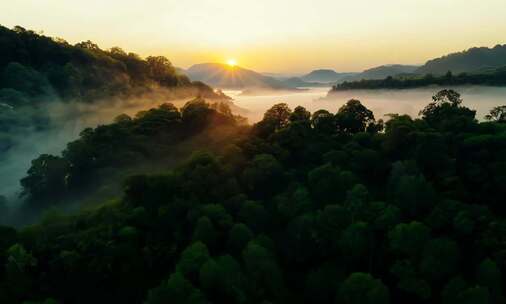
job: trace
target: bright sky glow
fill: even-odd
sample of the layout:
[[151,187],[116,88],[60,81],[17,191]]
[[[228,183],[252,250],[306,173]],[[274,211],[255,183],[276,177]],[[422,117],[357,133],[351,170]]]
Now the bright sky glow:
[[242,66],[262,72],[301,72],[316,68],[333,68],[340,71],[355,71],[377,65],[391,63],[420,64],[433,57],[475,46],[490,46],[506,43],[506,0],[268,0],[113,0],[109,1],[97,0],[2,0],[0,4],[0,24],[9,27],[17,25],[63,38],[72,43],[90,39],[105,49],[116,45],[144,56],[154,54],[166,55],[176,66],[185,68],[195,63],[210,62],[225,62],[233,56]]

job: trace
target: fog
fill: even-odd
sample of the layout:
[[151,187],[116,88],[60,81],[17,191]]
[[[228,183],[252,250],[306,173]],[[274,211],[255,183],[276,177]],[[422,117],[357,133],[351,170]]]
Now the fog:
[[[373,111],[376,118],[378,119],[389,113],[408,114],[414,117],[431,101],[431,97],[442,88],[436,87],[401,90],[358,90],[337,92],[330,97],[326,98],[329,88],[312,88],[305,91],[294,93],[273,94],[261,96],[243,96],[240,91],[225,91],[226,94],[234,98],[234,104],[250,111],[246,115],[251,123],[261,120],[264,112],[274,104],[282,102],[287,103],[292,109],[299,105],[306,107],[309,111],[313,112],[320,109],[324,109],[334,113],[347,101],[353,98],[358,99],[367,107]],[[480,121],[494,106],[506,105],[506,88],[477,86],[452,88],[462,95],[464,105],[477,111],[477,117]]]
[[45,104],[37,110],[47,113],[50,121],[49,128],[42,130],[25,129],[14,131],[15,144],[5,152],[0,153],[0,195],[5,196],[10,205],[17,205],[21,189],[19,180],[26,175],[32,160],[43,154],[60,155],[68,142],[77,139],[81,131],[88,127],[94,127],[112,122],[115,117],[123,113],[133,116],[140,111],[155,107],[164,102],[170,102],[179,107],[192,98],[170,100],[151,95],[140,98],[120,99],[107,99],[95,101],[90,104],[79,102],[64,102],[57,100]]
[[[43,131],[25,130],[16,135],[18,143],[6,152],[0,155],[0,195],[7,196],[9,205],[14,206],[18,205],[20,189],[19,180],[25,176],[32,160],[44,153],[59,155],[69,141],[76,139],[84,128],[109,123],[118,115],[124,113],[132,116],[139,111],[154,107],[164,102],[171,102],[180,107],[191,98],[172,100],[163,99],[159,96],[144,96],[146,97],[124,100],[117,99],[97,101],[92,104],[87,104],[80,102],[65,102],[55,101],[47,104],[39,111],[47,111],[51,122],[49,128]],[[441,88],[432,88],[396,90],[343,91],[335,93],[331,98],[326,97],[329,88],[311,88],[307,90],[295,92],[272,93],[268,95],[258,96],[245,95],[238,91],[224,91],[234,99],[232,110],[237,113],[248,118],[250,124],[259,121],[266,110],[276,103],[286,102],[292,109],[299,105],[306,107],[311,113],[322,108],[334,113],[348,100],[352,98],[358,99],[372,111],[378,119],[389,113],[407,114],[416,117],[421,109],[431,101],[431,97]],[[464,100],[463,104],[468,107],[477,110],[477,118],[482,120],[484,115],[495,106],[506,104],[506,88],[472,86],[453,88],[461,93]]]

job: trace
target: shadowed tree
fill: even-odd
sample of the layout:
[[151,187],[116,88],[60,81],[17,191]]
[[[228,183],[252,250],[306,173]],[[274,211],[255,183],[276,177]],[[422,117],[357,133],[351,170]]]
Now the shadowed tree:
[[183,275],[188,278],[193,279],[197,278],[201,266],[210,258],[209,254],[208,249],[204,243],[198,241],[185,249],[182,253],[179,261],[176,266],[176,270]]
[[489,114],[485,115],[485,119],[490,121],[499,122],[503,123],[506,122],[506,106],[497,106],[492,109]]
[[311,124],[314,129],[319,132],[325,134],[331,134],[336,132],[336,127],[335,116],[331,113],[326,110],[319,110],[315,112],[314,112],[311,117]]
[[362,105],[360,101],[355,99],[351,99],[344,105],[340,108],[335,116],[336,124],[339,131],[346,133],[351,133],[364,132],[367,126],[375,121],[373,113],[368,109]]
[[433,101],[426,106],[419,114],[429,125],[446,130],[456,130],[467,129],[476,123],[475,118],[476,111],[468,109],[467,107],[461,106],[462,102],[462,99],[459,93],[453,90],[445,90],[440,91],[432,97]]
[[311,113],[301,106],[297,106],[290,115],[289,118],[290,122],[308,123],[309,124],[310,123]]
[[367,273],[356,272],[351,274],[340,286],[336,300],[336,303],[351,304],[387,304],[390,302],[389,291],[387,287],[378,279],[376,279]]
[[426,243],[430,237],[430,229],[423,224],[419,222],[414,221],[410,223],[403,223],[396,226],[388,233],[388,237],[390,241],[390,247],[393,252],[405,255],[409,257],[415,257],[419,256]]
[[213,296],[216,301],[222,303],[244,303],[246,299],[244,288],[245,278],[241,270],[239,263],[230,255],[225,255],[214,259],[210,259],[200,268],[200,284],[207,293]]
[[197,289],[179,272],[175,272],[170,276],[168,280],[163,282],[157,287],[149,291],[146,301],[143,303],[150,304],[163,304],[167,303],[182,304],[203,304],[208,303],[203,294]]
[[280,103],[274,105],[264,113],[263,119],[261,121],[254,125],[254,129],[257,135],[262,137],[266,137],[282,128],[286,127],[289,123],[292,112],[286,103]]

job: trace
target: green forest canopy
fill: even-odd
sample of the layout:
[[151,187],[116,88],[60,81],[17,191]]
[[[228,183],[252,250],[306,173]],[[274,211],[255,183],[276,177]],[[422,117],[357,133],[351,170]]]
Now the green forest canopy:
[[96,103],[111,104],[117,101],[124,101],[130,98],[148,98],[155,101],[197,97],[226,101],[231,98],[201,82],[193,82],[186,76],[178,73],[168,59],[162,56],[151,56],[144,59],[133,53],[128,53],[116,46],[108,50],[103,50],[89,40],[72,45],[62,39],[45,36],[18,26],[11,30],[0,25],[0,158],[28,133],[58,127],[59,121],[53,121],[48,105],[57,102],[67,104],[76,102],[89,104]]
[[[503,115],[492,115],[489,122],[477,122],[474,111],[463,106],[458,92],[443,89],[421,112],[421,117],[415,119],[406,115],[391,115],[389,121],[383,122],[357,100],[350,100],[334,114],[324,110],[311,113],[302,107],[291,109],[285,104],[276,104],[265,113],[263,120],[250,127],[239,127],[230,115],[212,109],[203,100],[195,100],[180,110],[168,104],[140,114],[136,118],[120,117],[112,124],[84,131],[77,141],[70,143],[62,156],[42,156],[35,161],[22,183],[31,204],[37,205],[79,190],[100,166],[121,166],[126,161],[143,161],[142,154],[160,157],[155,154],[178,144],[176,138],[224,125],[237,129],[222,148],[214,152],[196,152],[174,169],[158,174],[134,175],[125,180],[123,195],[116,200],[71,216],[50,214],[40,223],[17,230],[7,227],[0,228],[0,264],[0,300],[7,303],[153,303],[503,303],[506,243],[506,209],[504,205],[506,174],[506,126]],[[160,151],[157,142],[166,142]]]

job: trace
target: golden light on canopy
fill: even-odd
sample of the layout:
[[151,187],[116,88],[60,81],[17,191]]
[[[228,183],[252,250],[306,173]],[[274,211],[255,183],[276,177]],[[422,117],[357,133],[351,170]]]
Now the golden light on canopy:
[[395,63],[419,64],[430,58],[476,46],[493,46],[499,43],[506,43],[506,1],[502,0],[322,0],[241,0],[188,0],[184,1],[168,0],[152,0],[141,2],[132,0],[116,1],[17,0],[13,1],[0,1],[0,22],[7,27],[18,25],[38,31],[43,30],[47,35],[62,37],[73,43],[90,39],[105,49],[117,45],[145,56],[156,54],[165,55],[177,66],[185,68],[195,63],[210,62],[223,62],[223,57],[230,53],[240,56],[240,65],[264,72],[296,72],[325,67],[343,71],[361,70],[375,65]]

